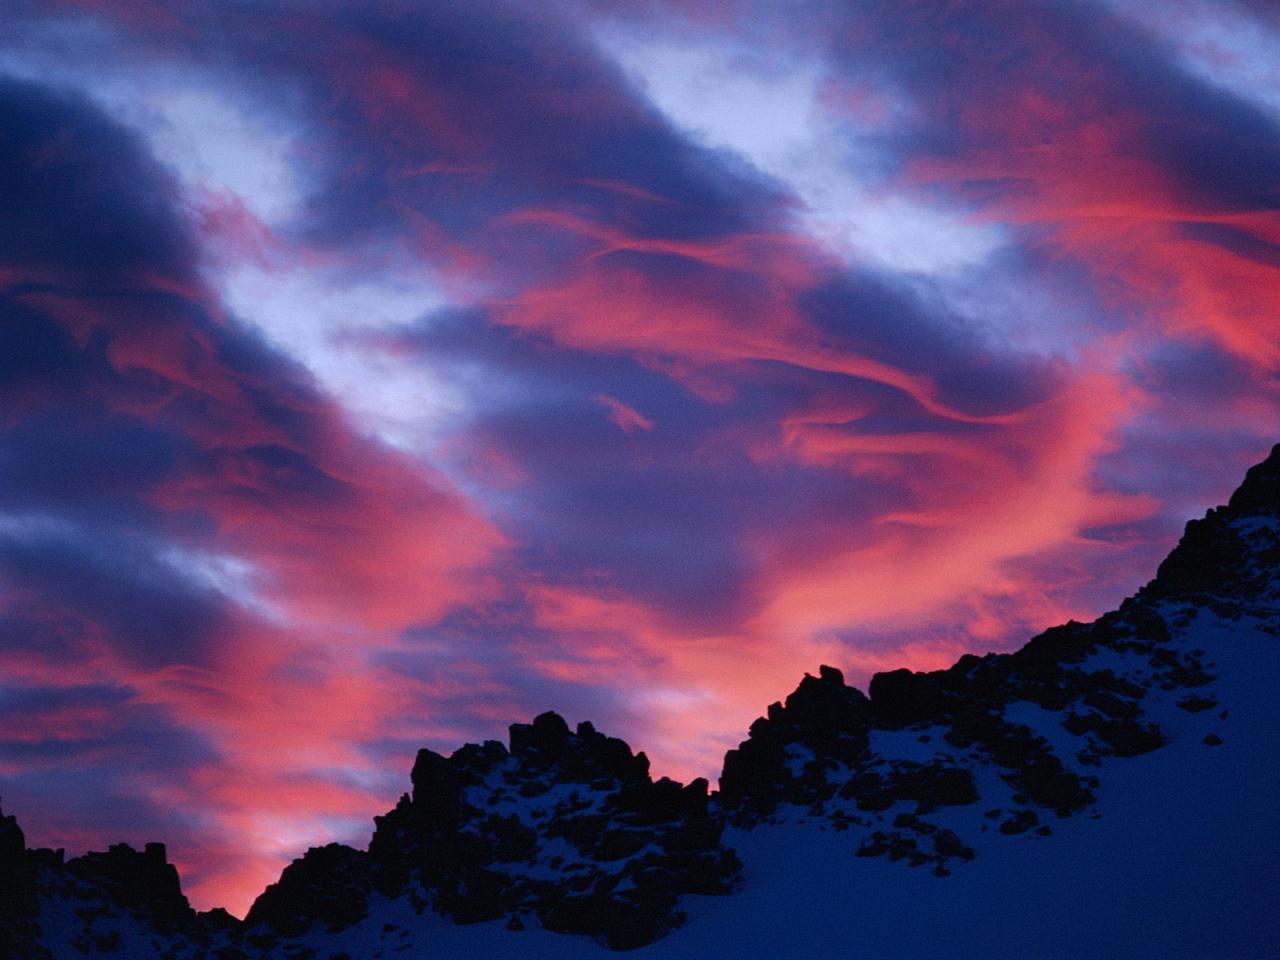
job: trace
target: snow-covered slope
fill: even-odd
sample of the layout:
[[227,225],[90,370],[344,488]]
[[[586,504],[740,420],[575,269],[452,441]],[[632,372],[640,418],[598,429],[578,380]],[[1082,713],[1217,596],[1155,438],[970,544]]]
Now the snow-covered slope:
[[296,861],[256,903],[247,921],[189,911],[158,845],[140,853],[123,848],[66,862],[47,851],[26,852],[12,817],[0,824],[0,922],[14,955],[238,958],[601,957],[623,947],[654,958],[733,956],[1280,958],[1280,446],[1224,506],[1193,523],[1150,585],[1096,622],[1055,627],[1012,655],[966,656],[946,672],[877,674],[866,697],[825,666],[752,726],[748,740],[727,756],[719,793],[650,779],[643,755],[583,724],[573,732],[553,713],[512,728],[511,744],[468,745],[448,759],[424,750],[415,764],[412,793],[379,822],[369,852],[331,845]]

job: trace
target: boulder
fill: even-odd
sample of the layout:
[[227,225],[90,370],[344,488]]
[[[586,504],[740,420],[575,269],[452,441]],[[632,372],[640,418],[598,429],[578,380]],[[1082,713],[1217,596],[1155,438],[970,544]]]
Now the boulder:
[[266,924],[285,937],[300,936],[315,925],[322,925],[330,932],[338,932],[364,919],[368,912],[368,900],[372,887],[367,854],[333,842],[323,847],[312,848],[284,869],[279,881],[267,887],[254,902],[245,918],[248,925]]

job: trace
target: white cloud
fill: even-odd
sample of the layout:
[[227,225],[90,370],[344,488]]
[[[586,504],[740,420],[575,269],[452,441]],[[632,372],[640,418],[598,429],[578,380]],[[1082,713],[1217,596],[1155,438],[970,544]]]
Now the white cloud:
[[252,612],[269,621],[282,624],[287,622],[288,618],[283,609],[263,596],[259,590],[264,574],[258,567],[242,559],[229,554],[222,554],[167,545],[158,548],[159,558],[185,578],[215,591],[243,608]]
[[297,135],[283,119],[249,111],[213,87],[167,87],[137,91],[137,97],[120,104],[120,111],[147,111],[142,122],[157,156],[177,172],[189,187],[236,195],[259,218],[270,225],[286,222],[296,215],[304,198],[299,178],[290,157]]
[[461,397],[427,370],[419,357],[401,355],[360,339],[364,334],[393,334],[445,304],[428,280],[390,279],[355,280],[343,274],[306,266],[265,266],[252,260],[227,266],[217,279],[226,302],[243,320],[258,328],[269,342],[303,364],[361,425],[390,445],[419,453],[428,452],[445,417],[460,408]]
[[1232,2],[1189,0],[1174,7],[1137,0],[1111,0],[1112,8],[1173,46],[1184,69],[1202,79],[1280,118],[1280,32]]
[[46,25],[41,32],[41,44],[0,51],[0,71],[39,82],[53,82],[78,89],[118,121],[142,134],[156,157],[168,166],[188,189],[233,194],[264,222],[279,224],[296,215],[304,198],[304,187],[291,153],[302,136],[302,125],[280,107],[280,95],[271,104],[252,99],[225,77],[197,67],[131,57],[127,49],[116,47],[105,30],[85,21]]
[[731,150],[747,158],[756,168],[786,184],[805,205],[805,227],[838,255],[886,269],[946,276],[980,263],[1005,242],[999,226],[968,221],[963,211],[930,205],[877,183],[877,157],[849,118],[836,115],[822,101],[824,77],[819,64],[777,64],[726,43],[695,45],[607,33],[601,44],[638,79],[654,104],[696,140],[708,146]]

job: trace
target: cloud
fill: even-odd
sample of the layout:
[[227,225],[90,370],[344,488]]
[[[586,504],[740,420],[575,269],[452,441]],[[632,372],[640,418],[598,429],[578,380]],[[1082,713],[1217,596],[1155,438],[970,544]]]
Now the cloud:
[[[200,903],[241,905],[309,841],[359,836],[400,790],[415,746],[449,747],[550,707],[625,734],[670,772],[705,775],[786,678],[832,661],[854,676],[1013,645],[1037,628],[1109,607],[1159,558],[1185,516],[1221,498],[1276,431],[1277,138],[1268,105],[1242,93],[1236,67],[1209,79],[1191,28],[1096,4],[810,4],[783,17],[767,5],[648,4],[260,6],[251,21],[232,5],[196,1],[175,6],[113,3],[14,6],[0,64],[31,79],[0,81],[0,651],[7,701],[34,718],[0,743],[7,784],[34,839],[76,847],[120,838],[130,820],[170,841]],[[91,779],[107,799],[97,811],[74,799]],[[1221,24],[1266,20],[1242,6]]]
[[605,394],[597,394],[594,398],[598,404],[605,409],[609,420],[625,433],[630,433],[636,430],[651,431],[655,425],[653,421],[616,398]]
[[[88,816],[70,801],[37,805],[28,817],[34,836],[100,843],[140,804],[137,825],[173,833],[184,862],[217,889],[222,882],[201,861],[201,849],[227,842],[256,791],[339,761],[354,726],[331,705],[371,705],[395,696],[361,671],[367,655],[418,618],[435,615],[474,591],[469,578],[503,540],[438,474],[358,434],[304,373],[229,317],[201,278],[191,226],[179,215],[174,185],[135,138],[80,99],[8,81],[0,89],[0,113],[7,117],[3,188],[22,197],[7,209],[10,244],[0,304],[6,337],[19,346],[5,363],[4,469],[0,473],[0,585],[4,598],[5,703],[22,704],[48,734],[34,740],[15,725],[4,752],[13,796],[28,799],[92,776],[118,817]],[[312,790],[319,809],[351,810],[364,791],[327,783]],[[257,814],[268,819],[300,801],[282,786]],[[257,860],[260,881],[288,850],[275,846]],[[202,830],[168,831],[184,810]],[[104,676],[116,683],[109,691],[87,686]],[[370,708],[365,733],[376,734],[377,716]],[[62,764],[56,779],[47,771],[50,758]]]

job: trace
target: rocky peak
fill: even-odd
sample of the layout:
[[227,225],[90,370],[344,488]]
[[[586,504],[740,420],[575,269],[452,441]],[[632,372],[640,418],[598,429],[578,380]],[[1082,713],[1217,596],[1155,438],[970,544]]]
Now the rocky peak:
[[118,906],[150,916],[159,926],[173,929],[194,918],[195,914],[181,888],[178,872],[172,864],[168,863],[165,844],[152,842],[146,844],[142,852],[126,844],[111,845],[106,852],[91,852],[67,861],[66,868],[69,874]]
[[682,921],[677,899],[684,893],[726,893],[738,875],[738,859],[720,845],[722,822],[710,813],[706,780],[683,785],[665,778],[652,781],[647,757],[584,721],[573,729],[556,713],[543,713],[528,724],[512,724],[508,746],[496,741],[465,745],[447,757],[430,750],[419,751],[411,775],[412,789],[389,814],[378,817],[368,853],[336,845],[314,849],[297,861],[256,901],[247,921],[290,937],[317,923],[336,931],[363,919],[373,890],[392,898],[408,897],[420,911],[429,907],[462,923],[504,918],[517,927],[533,921],[551,929],[590,935],[616,948],[639,946],[659,937]]
[[625,783],[647,781],[649,777],[649,760],[643,752],[634,754],[624,740],[603,735],[590,722],[584,721],[572,733],[566,722],[555,712],[547,712],[536,717],[532,724],[514,724],[509,728],[510,752],[524,765],[554,767],[560,775],[571,781],[587,783],[609,780]]
[[1248,470],[1242,485],[1232,494],[1226,510],[1235,516],[1264,515],[1272,516],[1280,515],[1280,443],[1272,448],[1268,457]]
[[25,836],[18,823],[16,817],[4,814],[0,805],[0,864],[7,866],[11,865],[23,856],[26,848],[25,843]]
[[344,845],[334,843],[313,849],[284,869],[279,881],[268,886],[255,901],[245,919],[247,925],[267,924],[284,936],[293,937],[301,935],[315,923],[322,923],[331,931],[339,931],[361,920],[367,913],[367,902],[371,887],[367,854]]
[[768,812],[781,800],[804,793],[805,766],[813,760],[823,764],[853,761],[865,751],[870,709],[867,697],[858,690],[845,684],[842,672],[831,666],[821,665],[817,678],[807,673],[798,686],[784,701],[769,705],[766,716],[759,718],[750,726],[748,739],[726,754],[720,781],[720,801],[729,808],[741,805]]
[[14,816],[6,816],[0,809],[0,957],[23,956],[23,951],[31,951],[29,955],[35,956],[36,918],[39,910],[35,882],[35,875],[30,864],[25,843],[25,837]]
[[1242,612],[1250,606],[1274,601],[1278,587],[1273,572],[1280,563],[1280,445],[1275,446],[1267,459],[1249,469],[1241,486],[1232,495],[1227,506],[1210,509],[1203,519],[1190,520],[1178,545],[1160,565],[1156,577],[1139,592],[1138,599],[1180,599]]

